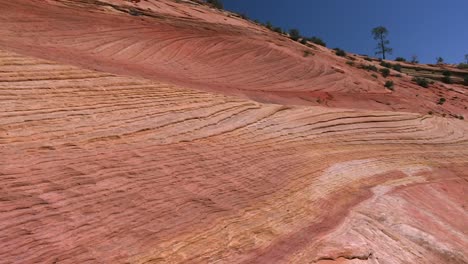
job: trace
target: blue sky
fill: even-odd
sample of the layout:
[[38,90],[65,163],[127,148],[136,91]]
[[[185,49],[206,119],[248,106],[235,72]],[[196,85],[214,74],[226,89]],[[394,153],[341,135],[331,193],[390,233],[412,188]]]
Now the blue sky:
[[413,55],[417,55],[421,63],[435,63],[436,57],[440,56],[444,58],[446,63],[458,63],[464,61],[464,55],[468,53],[468,0],[314,0],[223,0],[225,9],[245,14],[252,19],[257,19],[262,22],[270,21],[273,25],[282,27],[283,29],[298,28],[304,36],[319,36],[332,48],[338,47],[354,53],[374,55],[376,43],[371,36],[370,32],[372,28],[381,25],[386,27],[389,31],[390,46],[394,49],[393,55],[388,56],[392,59],[399,55],[408,59]]

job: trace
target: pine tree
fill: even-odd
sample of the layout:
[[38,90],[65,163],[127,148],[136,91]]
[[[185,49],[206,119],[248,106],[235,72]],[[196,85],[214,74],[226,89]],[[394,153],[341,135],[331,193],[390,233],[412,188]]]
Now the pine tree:
[[382,26],[380,26],[373,29],[372,32],[374,39],[378,41],[377,48],[376,47],[377,51],[376,50],[375,55],[382,54],[382,59],[386,59],[386,54],[391,54],[393,50],[392,48],[388,47],[389,43],[391,43],[387,39],[388,33],[389,33],[387,29]]

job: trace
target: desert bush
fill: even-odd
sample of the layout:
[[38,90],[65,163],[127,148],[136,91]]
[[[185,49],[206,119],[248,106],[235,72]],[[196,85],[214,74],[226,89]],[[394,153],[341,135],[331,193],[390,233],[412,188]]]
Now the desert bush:
[[378,76],[375,74],[371,74],[372,77],[378,79]]
[[295,41],[299,40],[300,37],[301,39],[301,37],[300,33],[298,29],[290,29],[289,31],[289,35],[291,39]]
[[359,67],[368,71],[371,71],[378,72],[378,70],[376,66],[372,65],[363,65],[363,64]]
[[318,45],[326,47],[326,43],[320,38],[314,36],[314,37],[309,38],[308,40],[313,43]]
[[394,90],[394,82],[392,81],[386,81],[384,86],[389,89],[392,90]]
[[365,57],[364,60],[371,62],[373,60],[371,58],[367,57]]
[[339,48],[335,48],[334,51],[335,49],[335,54],[338,56],[345,57],[347,55],[345,51]]
[[440,98],[438,102],[437,103],[437,104],[442,105],[446,102],[446,99],[444,98]]
[[457,65],[457,68],[462,69],[468,69],[468,64],[466,63],[461,63]]
[[416,77],[411,80],[413,81],[418,84],[418,85],[422,87],[427,88],[429,87],[429,83],[427,79],[420,77]]
[[380,69],[380,71],[383,77],[388,77],[390,73],[390,70],[387,68],[382,68],[384,69]]
[[379,64],[382,66],[387,68],[391,68],[392,66],[392,64],[384,61],[383,61]]
[[395,64],[391,67],[396,71],[401,72],[402,67],[401,64],[397,63],[398,64]]
[[307,39],[306,38],[302,38],[300,41],[301,44],[306,45],[307,43]]
[[443,76],[442,81],[443,82],[447,84],[451,84],[452,82],[451,76],[452,74],[450,71],[446,70],[444,72],[443,70],[443,74],[444,78]]
[[273,31],[278,33],[281,34],[283,33],[283,29],[282,31],[281,27],[275,27],[274,26]]
[[207,4],[208,3],[215,7],[219,9],[223,9],[223,4],[221,0],[207,0]]
[[396,74],[395,76],[399,78],[403,77],[402,74]]
[[413,55],[411,58],[411,63],[415,64],[419,63],[418,58],[416,55]]
[[352,61],[347,61],[346,64],[352,66],[354,66],[354,62]]
[[444,63],[444,59],[441,57],[437,57],[436,59],[436,63],[439,64],[443,64]]
[[468,76],[467,74],[464,78],[464,80],[463,84],[466,86],[468,86]]
[[402,57],[398,57],[394,60],[397,61],[402,62],[406,62],[406,59]]

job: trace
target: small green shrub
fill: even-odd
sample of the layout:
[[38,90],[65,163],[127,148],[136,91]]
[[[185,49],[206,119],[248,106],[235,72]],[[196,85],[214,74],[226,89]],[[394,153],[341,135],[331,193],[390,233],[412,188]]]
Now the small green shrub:
[[352,66],[354,66],[354,62],[352,61],[347,61],[346,64]]
[[457,68],[462,69],[468,69],[468,64],[466,63],[461,63],[459,64],[458,64]]
[[384,61],[383,61],[379,64],[382,66],[387,68],[391,68],[392,66],[392,64]]
[[306,38],[302,38],[300,41],[301,44],[306,45],[307,43],[307,39]]
[[418,84],[418,85],[422,87],[427,88],[429,87],[429,83],[427,79],[420,77],[416,77],[411,80],[413,81]]
[[339,48],[335,48],[334,51],[335,49],[335,53],[337,56],[346,57],[346,55],[347,55],[345,51]]
[[281,34],[283,33],[283,29],[282,31],[281,27],[275,27],[274,26],[273,31],[278,33]]
[[378,72],[378,70],[376,66],[372,65],[365,65],[363,64],[359,67],[368,71],[371,71]]
[[219,9],[223,9],[223,4],[221,0],[207,0],[207,4],[208,3],[215,7]]
[[367,57],[365,57],[364,60],[371,62],[373,60],[371,58]]
[[442,105],[446,102],[446,99],[444,98],[440,98],[438,102],[437,103],[437,104]]
[[383,77],[388,77],[390,73],[390,70],[387,68],[382,68],[384,69],[380,69],[380,71]]
[[304,55],[302,56],[307,57],[310,55],[314,55],[313,54],[312,52],[308,50],[304,50]]
[[442,82],[447,83],[445,84],[449,84],[453,83],[451,77],[452,73],[450,71],[446,70],[444,71],[442,72],[444,73],[442,73],[444,77],[442,78]]
[[378,79],[378,76],[375,74],[371,74],[371,75],[373,78]]
[[326,47],[326,43],[320,38],[314,36],[314,37],[309,38],[308,40],[313,43],[321,46]]
[[397,61],[402,62],[406,62],[406,59],[402,57],[398,57],[394,60]]
[[463,84],[466,86],[468,86],[468,76],[467,74],[464,78],[464,80]]
[[452,84],[453,82],[450,76],[446,76],[442,77],[442,82],[443,82],[447,84]]
[[394,89],[394,82],[392,81],[386,81],[385,85],[384,86],[389,89],[393,91]]
[[401,64],[398,63],[394,65],[393,66],[392,68],[396,71],[401,72],[402,67]]
[[441,57],[437,57],[436,59],[436,63],[439,64],[443,64],[444,63],[444,59]]
[[300,33],[298,29],[290,29],[289,31],[289,35],[292,40],[296,41],[300,39],[301,37]]
[[399,78],[403,77],[402,74],[396,74],[395,76]]

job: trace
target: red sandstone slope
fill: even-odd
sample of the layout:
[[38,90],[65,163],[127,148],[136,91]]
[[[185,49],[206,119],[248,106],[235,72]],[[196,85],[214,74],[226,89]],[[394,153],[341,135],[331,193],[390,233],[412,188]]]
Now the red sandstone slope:
[[[110,7],[96,1],[23,1],[1,1],[0,26],[0,263],[417,263],[468,263],[468,234],[466,202],[468,171],[468,126],[465,120],[418,114],[430,110],[440,113],[466,114],[466,88],[456,85],[442,87],[439,83],[426,90],[409,83],[409,77],[395,78],[395,93],[387,91],[366,72],[346,65],[344,60],[319,47],[311,57],[301,57],[304,47],[243,21],[204,7],[169,1],[142,1],[138,5],[152,16],[130,16],[120,1],[107,1],[118,6]],[[440,96],[452,98],[458,96],[441,106],[434,104]],[[332,108],[323,105],[347,107],[354,109]],[[321,98],[321,106],[317,106],[316,96]]]
[[[392,92],[384,88],[384,78],[377,80],[369,73],[345,64],[346,59],[337,57],[330,50],[319,47],[311,49],[239,18],[231,17],[205,6],[197,6],[169,1],[142,1],[136,5],[125,1],[42,1],[22,0],[18,1],[3,1],[0,12],[1,34],[0,46],[12,48],[20,52],[44,58],[120,74],[139,76],[195,88],[245,96],[263,102],[323,105],[335,107],[359,108],[427,113],[431,111],[465,116],[468,110],[464,108],[468,102],[464,86],[453,85],[450,89],[435,84],[431,89],[424,89],[410,82],[411,77],[391,78],[395,83],[396,91]],[[451,99],[442,108],[436,104],[441,96]],[[304,50],[309,50],[316,55],[304,57]],[[140,16],[130,15],[137,6]]]

